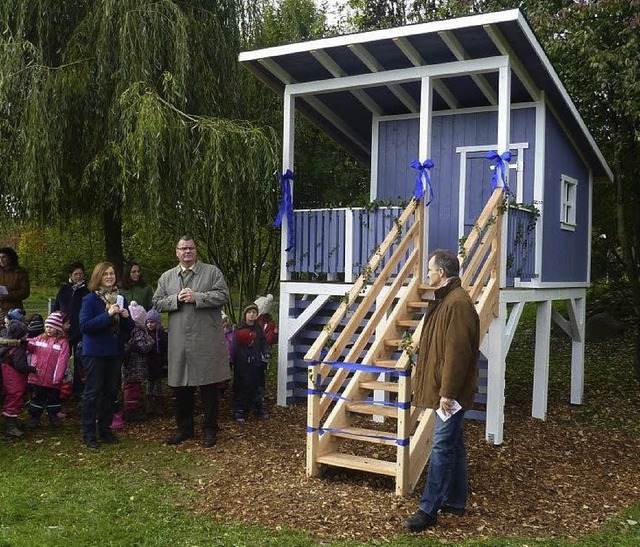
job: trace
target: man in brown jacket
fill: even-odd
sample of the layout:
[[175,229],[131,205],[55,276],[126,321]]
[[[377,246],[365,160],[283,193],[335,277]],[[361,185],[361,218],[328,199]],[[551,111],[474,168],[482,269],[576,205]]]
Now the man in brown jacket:
[[465,411],[473,405],[477,381],[477,362],[479,351],[479,319],[473,303],[465,289],[461,287],[459,275],[459,261],[456,255],[447,250],[437,250],[431,254],[429,262],[429,285],[435,289],[435,299],[429,308],[421,336],[416,372],[413,404],[418,407],[436,409],[435,426],[427,479],[418,511],[405,520],[405,527],[416,533],[436,524],[438,510],[460,516],[464,514],[467,500],[467,465],[463,434],[463,420]]

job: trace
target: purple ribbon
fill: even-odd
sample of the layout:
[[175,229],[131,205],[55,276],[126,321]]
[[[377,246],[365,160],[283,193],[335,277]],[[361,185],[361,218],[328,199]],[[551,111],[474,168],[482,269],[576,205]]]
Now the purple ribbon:
[[416,181],[414,192],[414,196],[417,201],[423,198],[428,190],[428,201],[425,201],[425,206],[428,206],[434,200],[434,194],[430,179],[429,170],[435,166],[434,162],[430,159],[425,160],[422,164],[418,159],[414,159],[410,165],[412,168],[417,170]]
[[494,191],[498,185],[498,179],[502,183],[503,191],[507,193],[510,191],[507,182],[507,167],[505,163],[510,161],[512,157],[511,151],[507,150],[500,156],[496,150],[492,150],[487,153],[486,158],[493,161],[495,166],[492,178],[492,191]]
[[294,173],[288,168],[284,174],[277,173],[276,175],[280,179],[282,196],[279,209],[278,214],[273,224],[276,227],[280,227],[286,215],[287,218],[289,245],[285,251],[291,251],[295,246],[295,238],[294,219],[292,197],[291,183],[295,178]]

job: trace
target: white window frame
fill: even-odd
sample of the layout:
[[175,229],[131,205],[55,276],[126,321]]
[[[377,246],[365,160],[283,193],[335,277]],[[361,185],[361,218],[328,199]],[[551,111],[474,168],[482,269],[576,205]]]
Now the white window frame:
[[576,223],[577,193],[578,181],[575,179],[566,175],[561,175],[560,209],[560,225],[563,230],[575,231],[576,227]]

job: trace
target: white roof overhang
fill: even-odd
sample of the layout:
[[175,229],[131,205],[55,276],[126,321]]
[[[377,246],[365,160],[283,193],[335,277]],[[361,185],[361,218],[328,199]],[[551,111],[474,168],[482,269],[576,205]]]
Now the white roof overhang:
[[564,127],[572,131],[571,136],[597,177],[613,178],[611,171],[589,131],[522,13],[518,9],[342,36],[240,53],[239,61],[276,91],[296,98],[296,108],[364,161],[369,162],[373,116],[419,113],[421,78],[429,75],[433,82],[433,112],[468,108],[497,106],[498,70],[506,65],[511,68],[511,104],[528,103],[540,100],[541,91]]

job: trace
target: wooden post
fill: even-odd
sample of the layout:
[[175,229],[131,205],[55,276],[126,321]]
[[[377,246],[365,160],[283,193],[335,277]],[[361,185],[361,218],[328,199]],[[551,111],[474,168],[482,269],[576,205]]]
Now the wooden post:
[[[418,158],[421,163],[430,157],[431,152],[431,148],[433,88],[433,83],[430,77],[422,77],[421,82],[420,122],[419,131],[419,154]],[[421,282],[426,282],[428,267],[428,261],[429,219],[428,208],[424,206],[424,203],[420,203],[417,211],[416,220],[422,224],[422,240],[420,246],[420,252],[419,263]],[[424,195],[423,201],[428,199],[428,195]]]
[[532,414],[533,417],[545,420],[547,411],[550,339],[552,306],[552,299],[537,303],[536,322],[535,351],[534,368]]

